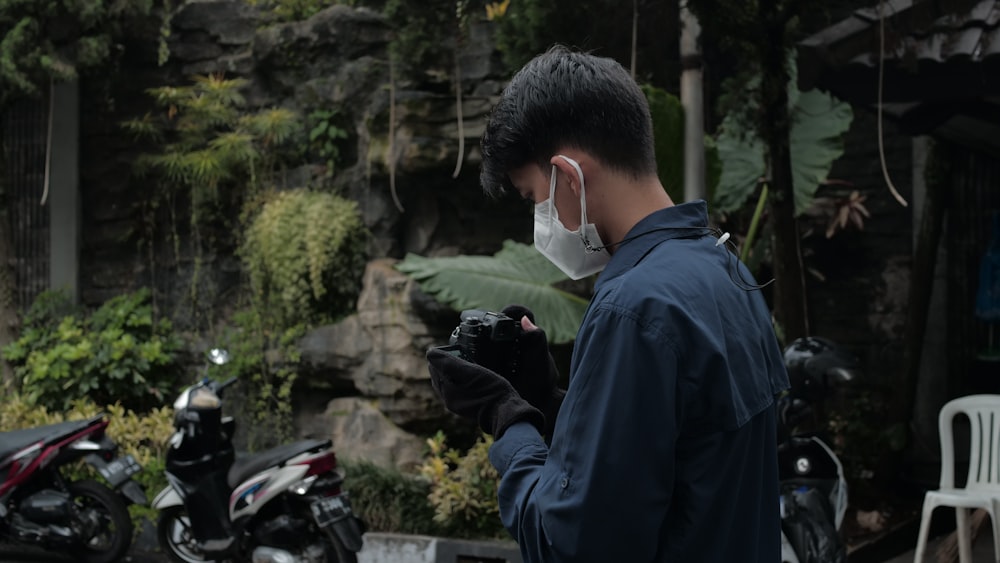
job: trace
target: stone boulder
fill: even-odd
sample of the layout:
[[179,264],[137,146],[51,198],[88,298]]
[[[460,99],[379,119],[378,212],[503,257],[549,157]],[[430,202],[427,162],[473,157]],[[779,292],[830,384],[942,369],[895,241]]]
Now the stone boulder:
[[308,422],[309,435],[331,438],[337,456],[344,459],[368,461],[382,467],[394,467],[403,471],[413,472],[420,466],[425,445],[422,439],[403,430],[393,423],[375,407],[375,401],[357,397],[346,397],[332,400],[322,414],[312,417]]
[[316,328],[303,337],[300,344],[303,369],[302,384],[312,388],[340,388],[349,383],[356,393],[373,400],[373,404],[394,423],[409,430],[434,430],[449,417],[431,387],[425,357],[425,350],[447,336],[447,329],[429,325],[426,318],[433,307],[414,281],[393,267],[397,260],[386,258],[372,261],[367,266],[356,313],[335,324]]

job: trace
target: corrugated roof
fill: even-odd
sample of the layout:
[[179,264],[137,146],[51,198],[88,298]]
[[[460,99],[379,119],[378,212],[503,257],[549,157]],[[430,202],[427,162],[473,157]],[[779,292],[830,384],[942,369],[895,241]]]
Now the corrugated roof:
[[[855,104],[872,106],[881,101],[888,112],[897,118],[903,130],[918,133],[940,131],[947,126],[958,134],[970,131],[968,123],[979,123],[1000,141],[1000,31],[1000,0],[887,0],[854,12],[851,16],[816,33],[799,44],[798,67],[799,86],[803,89],[821,88]],[[884,33],[882,97],[878,99],[880,48]]]
[[[1000,65],[1000,0],[953,0],[947,1],[925,0],[888,0],[881,5],[881,13],[885,14],[885,40],[884,65],[889,72],[907,71],[916,72],[929,65],[963,65],[983,63]],[[855,11],[849,18],[812,36],[800,44],[802,81],[806,87],[812,82],[821,83],[820,75],[826,72],[850,71],[850,65],[875,69],[879,61],[879,5]]]
[[998,20],[1000,22],[1000,3],[996,0],[982,0],[967,13],[949,14],[938,18],[926,32],[918,32],[905,36],[891,55],[901,59],[914,51],[919,61],[930,61],[940,63],[946,63],[952,60],[959,60],[963,62],[978,62],[988,57],[1000,55],[1000,34],[996,33]]

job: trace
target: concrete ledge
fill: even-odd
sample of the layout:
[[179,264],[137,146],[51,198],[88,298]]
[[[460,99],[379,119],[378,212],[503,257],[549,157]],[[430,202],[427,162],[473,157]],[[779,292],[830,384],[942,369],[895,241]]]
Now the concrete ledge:
[[428,536],[371,532],[364,534],[364,546],[358,554],[358,563],[522,563],[517,545],[514,541],[464,540]]

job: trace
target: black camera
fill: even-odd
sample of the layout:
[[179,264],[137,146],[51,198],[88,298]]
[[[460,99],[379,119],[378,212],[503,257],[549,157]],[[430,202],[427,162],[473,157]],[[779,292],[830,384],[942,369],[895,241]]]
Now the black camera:
[[520,323],[507,315],[475,309],[462,311],[460,318],[461,322],[454,330],[449,339],[449,345],[441,348],[467,360],[503,375],[511,374],[515,367],[517,341],[522,331]]

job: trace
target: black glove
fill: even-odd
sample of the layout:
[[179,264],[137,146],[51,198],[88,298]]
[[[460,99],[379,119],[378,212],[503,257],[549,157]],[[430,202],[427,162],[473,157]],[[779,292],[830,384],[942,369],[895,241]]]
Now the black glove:
[[432,386],[442,399],[447,409],[455,414],[476,420],[483,431],[499,439],[507,428],[514,423],[523,421],[531,423],[541,432],[545,424],[545,419],[541,412],[519,396],[511,384],[495,372],[433,347],[427,354]]
[[[516,365],[512,374],[505,374],[513,387],[528,403],[540,410],[545,415],[546,423],[543,433],[546,436],[551,437],[557,415],[565,394],[564,390],[558,388],[559,373],[554,360],[549,351],[546,334],[542,329],[538,328],[522,332],[518,339]],[[520,324],[521,318],[526,316],[534,324],[534,315],[530,310],[520,305],[509,305],[501,311]]]

